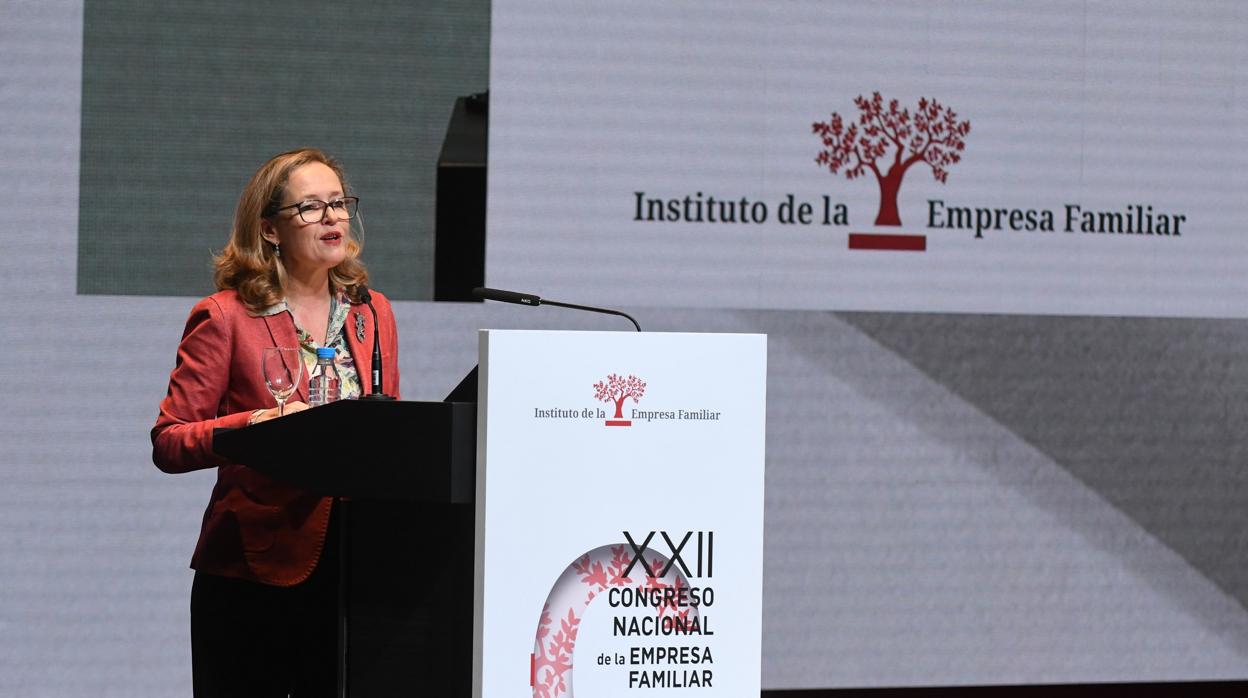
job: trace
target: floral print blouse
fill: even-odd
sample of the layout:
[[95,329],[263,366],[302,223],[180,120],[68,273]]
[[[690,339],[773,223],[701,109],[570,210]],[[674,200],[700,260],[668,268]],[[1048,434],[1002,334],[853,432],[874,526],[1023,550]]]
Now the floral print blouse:
[[329,340],[327,344],[321,345],[298,324],[284,299],[261,312],[260,316],[269,316],[287,312],[291,314],[292,321],[295,325],[306,375],[310,376],[317,362],[316,349],[322,346],[335,348],[335,365],[340,381],[340,399],[355,399],[360,397],[362,390],[354,358],[351,354],[343,330],[350,308],[350,301],[342,290],[331,293],[331,300],[327,336]]

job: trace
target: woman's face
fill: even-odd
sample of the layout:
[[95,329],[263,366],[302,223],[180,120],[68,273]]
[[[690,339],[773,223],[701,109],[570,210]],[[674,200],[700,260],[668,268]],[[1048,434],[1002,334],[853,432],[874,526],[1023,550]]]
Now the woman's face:
[[[290,274],[300,276],[318,271],[327,272],[346,258],[349,233],[349,222],[339,211],[327,205],[319,214],[319,220],[307,223],[301,218],[296,208],[286,208],[273,217],[263,222],[262,233],[269,242],[280,245],[281,260]],[[322,163],[314,162],[299,167],[292,172],[287,183],[281,207],[317,200],[331,202],[343,197],[342,184],[334,170]],[[316,214],[304,213],[311,220]]]

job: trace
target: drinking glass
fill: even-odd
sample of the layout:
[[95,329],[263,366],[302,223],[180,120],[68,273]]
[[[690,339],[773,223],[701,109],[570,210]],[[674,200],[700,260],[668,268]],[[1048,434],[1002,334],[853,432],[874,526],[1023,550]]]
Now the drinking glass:
[[284,406],[289,397],[295,392],[302,378],[303,364],[298,348],[282,347],[271,347],[263,349],[262,362],[262,372],[268,389],[278,403],[280,417],[284,415]]

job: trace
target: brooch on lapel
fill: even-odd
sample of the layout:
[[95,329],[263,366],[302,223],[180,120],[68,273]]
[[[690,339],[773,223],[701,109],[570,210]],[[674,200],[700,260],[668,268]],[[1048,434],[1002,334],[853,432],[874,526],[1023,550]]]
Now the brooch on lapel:
[[355,314],[355,332],[358,341],[363,342],[365,338],[365,321],[361,313],[357,311]]

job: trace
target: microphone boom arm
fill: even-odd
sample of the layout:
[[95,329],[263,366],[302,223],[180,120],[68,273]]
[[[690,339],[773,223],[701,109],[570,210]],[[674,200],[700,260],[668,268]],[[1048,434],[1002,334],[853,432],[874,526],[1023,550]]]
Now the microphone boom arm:
[[641,329],[637,321],[630,315],[621,311],[590,306],[540,299],[538,304],[555,306],[618,316],[628,319],[634,326],[637,332],[641,332]]
[[621,311],[597,307],[542,299],[538,295],[483,287],[473,288],[472,295],[476,298],[483,300],[491,300],[531,306],[548,305],[622,317],[630,321],[638,332],[642,332],[639,323],[630,315]]

